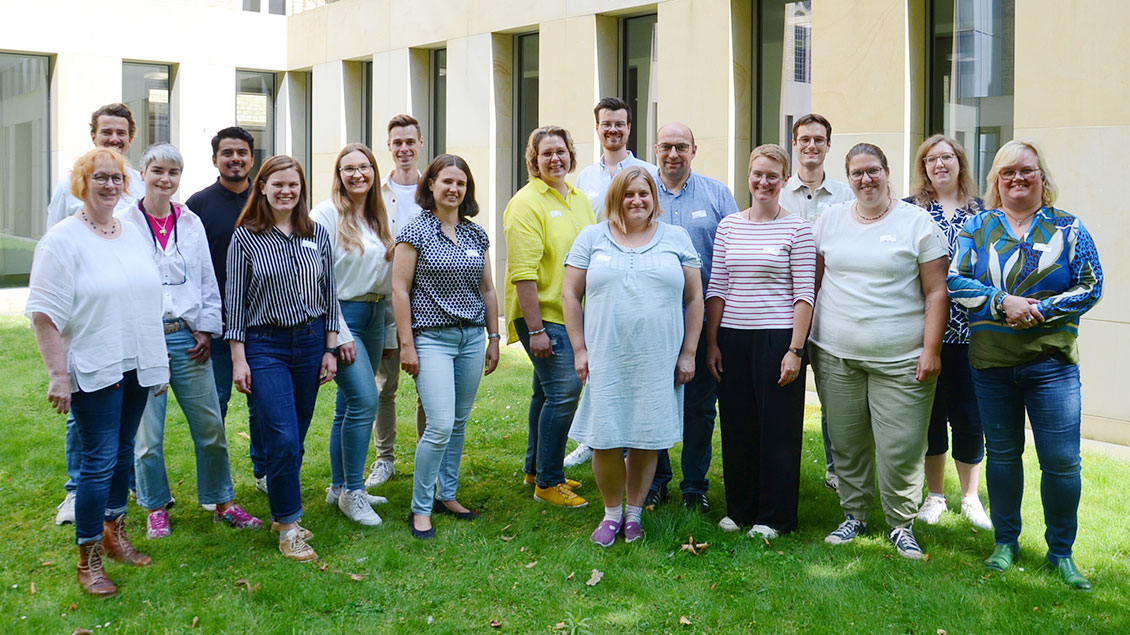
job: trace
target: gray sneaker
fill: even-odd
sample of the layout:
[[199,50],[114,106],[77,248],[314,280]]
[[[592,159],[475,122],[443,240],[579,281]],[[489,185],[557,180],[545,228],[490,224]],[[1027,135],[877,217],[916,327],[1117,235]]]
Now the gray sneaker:
[[76,493],[73,491],[67,491],[65,498],[57,507],[57,513],[55,519],[56,525],[73,524],[75,520],[75,501]]
[[337,507],[351,520],[365,526],[378,526],[382,524],[382,520],[373,509],[368,501],[368,496],[365,490],[344,490],[337,500]]
[[394,465],[392,461],[378,459],[373,464],[370,472],[364,484],[366,488],[375,488],[387,482],[395,473]]
[[849,513],[837,529],[832,532],[825,538],[825,542],[831,544],[845,544],[851,542],[858,536],[866,533],[867,527],[865,522],[857,520]]

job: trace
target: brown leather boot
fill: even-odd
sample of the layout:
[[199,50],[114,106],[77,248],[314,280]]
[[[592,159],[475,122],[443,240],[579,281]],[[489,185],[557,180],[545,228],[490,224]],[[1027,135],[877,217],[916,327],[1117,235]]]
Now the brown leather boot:
[[106,554],[110,558],[133,566],[142,567],[152,565],[152,559],[148,556],[137,551],[127,538],[125,530],[125,514],[112,521],[104,521],[103,542]]
[[101,541],[79,544],[79,561],[77,567],[77,578],[84,591],[89,594],[102,597],[110,597],[117,594],[117,587],[106,575],[103,565],[102,555],[103,549]]

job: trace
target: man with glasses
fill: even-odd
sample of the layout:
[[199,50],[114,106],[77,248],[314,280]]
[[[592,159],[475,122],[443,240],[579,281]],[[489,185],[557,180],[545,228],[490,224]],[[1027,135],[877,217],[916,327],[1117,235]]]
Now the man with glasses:
[[596,131],[603,150],[602,156],[598,162],[582,170],[577,177],[576,187],[588,197],[595,214],[600,218],[603,213],[605,196],[614,176],[623,168],[634,166],[644,167],[653,177],[657,179],[658,167],[638,158],[627,148],[632,122],[632,111],[624,100],[614,97],[606,97],[599,101],[594,110],[596,121]]
[[[779,195],[779,203],[783,209],[806,218],[810,223],[814,223],[827,206],[853,200],[854,196],[848,184],[827,177],[824,168],[824,161],[831,145],[831,124],[826,118],[818,114],[809,113],[794,121],[792,145],[796,159],[797,170],[786,183]],[[826,470],[825,485],[834,490],[838,490],[838,478],[832,456],[826,420],[822,413],[822,433],[824,445]]]
[[[130,109],[123,103],[112,103],[103,106],[92,113],[90,122],[91,140],[95,146],[115,149],[124,156],[128,151],[136,130]],[[82,455],[78,433],[72,415],[67,416],[65,438],[65,461],[68,478],[64,486],[66,493],[64,500],[57,506],[56,524],[61,525],[74,522],[75,496]],[[83,209],[85,203],[72,195],[70,190],[71,178],[69,173],[60,179],[55,188],[48,206],[46,229]],[[127,164],[128,189],[123,189],[114,214],[129,208],[144,196],[145,188],[140,173]]]
[[[659,167],[658,204],[662,210],[661,221],[680,226],[687,230],[702,262],[701,276],[704,290],[709,286],[714,240],[718,224],[725,216],[740,211],[728,187],[720,181],[692,172],[691,165],[697,150],[692,131],[681,123],[669,123],[659,130],[655,147]],[[699,345],[696,357],[696,373],[684,389],[683,446],[681,460],[683,476],[680,486],[686,508],[705,513],[709,511],[707,474],[712,456],[712,438],[716,416],[717,384],[705,363],[706,347]],[[655,476],[644,506],[652,510],[665,500],[667,485],[673,478],[668,451],[660,451]]]

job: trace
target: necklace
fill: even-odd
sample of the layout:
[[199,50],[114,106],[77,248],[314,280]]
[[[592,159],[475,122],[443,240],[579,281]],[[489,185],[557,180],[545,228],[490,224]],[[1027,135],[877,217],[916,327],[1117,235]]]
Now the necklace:
[[750,222],[770,222],[774,221],[778,219],[782,211],[782,207],[778,203],[777,210],[774,216],[766,221],[756,221],[752,218],[753,212],[752,207],[747,210],[747,214],[745,215],[745,219]]
[[115,218],[111,218],[110,227],[112,228],[108,231],[103,229],[97,225],[89,218],[84,209],[81,213],[82,219],[94,229],[104,235],[110,236],[115,234],[117,230],[117,221]]
[[1002,210],[1009,219],[1016,223],[1017,227],[1022,227],[1026,224],[1033,219],[1036,212],[1033,212],[1026,217],[1021,219],[1014,216],[1010,214],[1006,211],[1002,209]]
[[859,212],[858,205],[858,201],[854,202],[852,208],[853,212],[860,221],[866,223],[872,223],[884,217],[893,207],[893,200],[888,203],[883,212],[875,216],[866,216]]
[[[150,216],[159,227],[159,232],[162,236],[166,236],[168,233],[168,228],[171,228],[175,220],[174,214],[170,214],[164,219],[158,219],[155,217]],[[173,222],[166,223],[166,219],[174,219]]]

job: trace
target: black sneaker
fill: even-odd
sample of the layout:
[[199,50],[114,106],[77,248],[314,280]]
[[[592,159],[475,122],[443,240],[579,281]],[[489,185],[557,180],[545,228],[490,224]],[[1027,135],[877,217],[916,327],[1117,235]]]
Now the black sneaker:
[[924,555],[914,536],[911,526],[892,528],[888,535],[890,541],[894,544],[899,555],[909,559],[918,560],[924,560]]
[[689,510],[697,511],[704,514],[708,513],[710,508],[709,502],[706,494],[700,493],[683,493],[684,506]]
[[666,489],[661,489],[659,490],[649,490],[644,502],[644,507],[646,510],[653,511],[665,502],[667,495]]
[[851,542],[858,536],[866,533],[867,529],[866,523],[855,519],[851,514],[847,514],[845,520],[841,523],[837,529],[832,532],[825,538],[825,542],[831,544],[843,544]]

